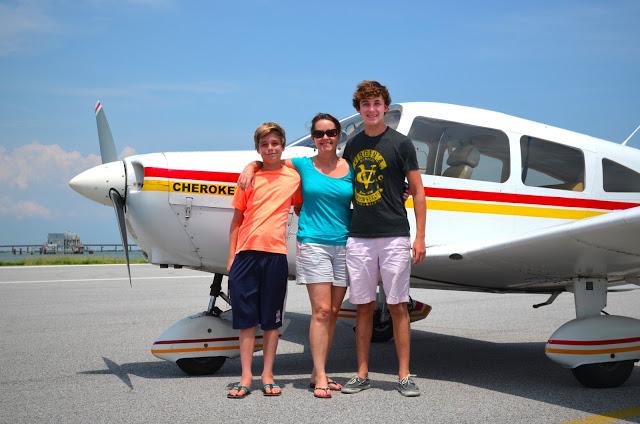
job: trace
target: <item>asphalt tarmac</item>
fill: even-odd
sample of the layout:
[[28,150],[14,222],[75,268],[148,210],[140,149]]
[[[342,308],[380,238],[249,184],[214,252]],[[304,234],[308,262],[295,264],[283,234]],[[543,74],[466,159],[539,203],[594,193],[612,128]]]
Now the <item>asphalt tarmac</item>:
[[[429,318],[412,325],[412,371],[423,395],[417,398],[404,398],[395,390],[396,362],[393,342],[372,345],[370,375],[374,388],[354,395],[335,393],[332,399],[315,399],[308,387],[311,359],[307,341],[310,309],[306,289],[290,282],[286,318],[292,320],[279,345],[275,371],[285,393],[279,398],[262,397],[260,390],[261,353],[254,355],[254,392],[243,400],[226,399],[227,387],[239,381],[240,359],[229,359],[215,376],[188,377],[174,364],[157,359],[149,353],[154,339],[173,322],[206,308],[212,275],[189,270],[160,269],[149,265],[132,265],[133,287],[129,287],[124,266],[0,267],[0,423],[164,423],[173,422],[312,423],[407,422],[455,423],[499,422],[556,423],[572,420],[583,422],[613,422],[616,416],[626,417],[627,422],[640,422],[640,370],[637,364],[631,377],[623,386],[613,389],[588,389],[580,386],[570,373],[544,356],[544,343],[556,328],[575,317],[572,296],[563,293],[552,305],[535,310],[530,305],[547,300],[545,295],[506,295],[414,290],[411,296],[434,306]],[[340,319],[328,367],[331,376],[343,384],[355,371],[355,345],[352,321]],[[640,318],[640,291],[609,294],[608,313]]]

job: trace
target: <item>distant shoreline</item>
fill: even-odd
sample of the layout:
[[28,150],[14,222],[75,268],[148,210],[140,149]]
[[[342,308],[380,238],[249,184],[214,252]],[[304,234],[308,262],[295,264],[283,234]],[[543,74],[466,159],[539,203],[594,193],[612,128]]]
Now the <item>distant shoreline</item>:
[[[8,259],[0,260],[0,267],[5,266],[27,266],[50,265],[74,265],[97,264],[125,264],[126,262],[124,255],[117,257],[113,256],[91,255],[44,255],[42,256],[17,258],[12,260]],[[149,262],[145,258],[135,255],[135,257],[130,257],[130,263],[135,264],[144,264]]]

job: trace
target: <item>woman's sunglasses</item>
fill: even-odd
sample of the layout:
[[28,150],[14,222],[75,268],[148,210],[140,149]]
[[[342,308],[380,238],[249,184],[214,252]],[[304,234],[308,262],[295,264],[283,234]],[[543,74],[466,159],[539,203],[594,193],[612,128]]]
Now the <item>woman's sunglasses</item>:
[[320,138],[324,137],[325,133],[328,137],[336,137],[339,133],[338,129],[333,128],[335,129],[331,129],[324,131],[318,130],[314,130],[311,134],[313,138]]

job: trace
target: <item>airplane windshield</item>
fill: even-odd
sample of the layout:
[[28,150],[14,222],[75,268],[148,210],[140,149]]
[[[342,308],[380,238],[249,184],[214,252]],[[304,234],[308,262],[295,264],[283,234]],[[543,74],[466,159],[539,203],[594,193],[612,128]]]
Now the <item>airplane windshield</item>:
[[[363,124],[361,116],[358,113],[347,118],[340,120],[342,131],[340,138],[340,142],[338,146],[338,151],[340,155],[347,142],[353,138],[363,130]],[[385,113],[385,120],[388,126],[394,129],[396,129],[400,120],[401,114],[401,108],[395,108]],[[315,148],[315,145],[310,135],[307,135],[293,142],[290,146]]]

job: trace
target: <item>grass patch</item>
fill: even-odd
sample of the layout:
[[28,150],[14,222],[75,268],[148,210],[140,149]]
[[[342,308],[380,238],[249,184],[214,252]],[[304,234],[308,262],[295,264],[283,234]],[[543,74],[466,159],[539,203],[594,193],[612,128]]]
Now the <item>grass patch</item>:
[[[120,258],[104,256],[86,256],[47,256],[32,258],[17,259],[13,261],[0,261],[0,266],[26,266],[49,265],[74,265],[97,264],[125,264],[126,262],[125,258]],[[147,259],[142,258],[130,259],[130,263],[135,264],[141,264],[148,263]]]

